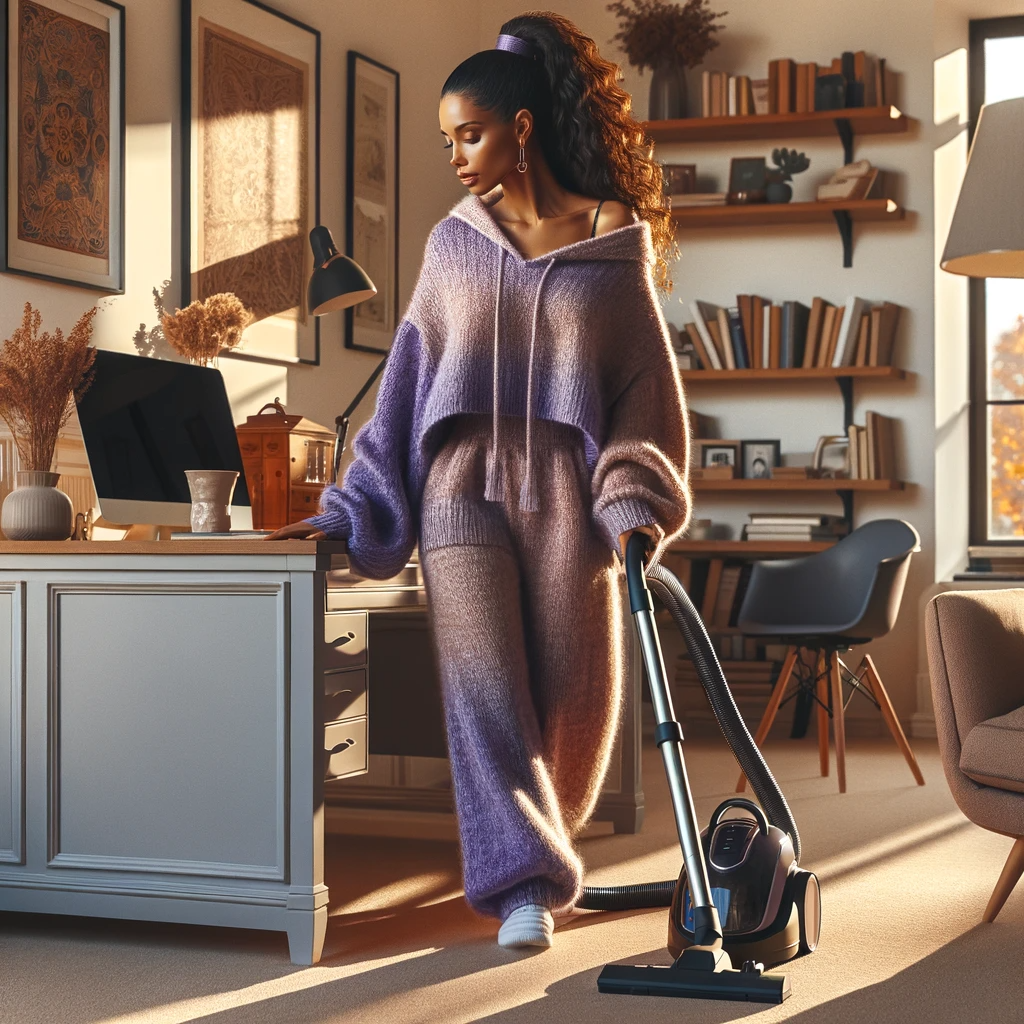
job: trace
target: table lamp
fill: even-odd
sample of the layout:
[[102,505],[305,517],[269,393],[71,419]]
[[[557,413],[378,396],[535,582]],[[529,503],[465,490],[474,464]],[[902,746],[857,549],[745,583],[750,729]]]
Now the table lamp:
[[[335,244],[330,231],[326,226],[318,225],[309,234],[314,257],[314,269],[308,284],[308,307],[315,317],[353,306],[377,294],[377,289],[362,267],[354,260],[340,253]],[[332,483],[337,484],[339,466],[346,444],[350,416],[383,369],[386,362],[386,355],[376,367],[345,411],[336,418],[337,441],[333,461]]]
[[942,270],[972,277],[1024,278],[1024,97],[984,105],[981,109],[968,159],[968,163],[940,263]]

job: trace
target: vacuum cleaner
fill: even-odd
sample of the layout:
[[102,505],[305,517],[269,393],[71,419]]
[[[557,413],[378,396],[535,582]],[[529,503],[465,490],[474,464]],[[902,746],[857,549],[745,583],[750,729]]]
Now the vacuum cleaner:
[[[597,979],[600,992],[780,1003],[791,993],[786,975],[764,973],[764,965],[773,966],[816,949],[822,916],[817,876],[799,867],[800,837],[789,806],[739,713],[701,619],[677,577],[662,565],[643,566],[650,538],[635,530],[628,540],[625,559],[630,607],[640,640],[656,719],[655,740],[663,756],[683,862],[679,879],[628,886],[585,887],[578,908],[608,911],[669,905],[668,949],[675,959],[672,965],[607,965]],[[708,827],[699,833],[682,751],[682,730],[674,715],[655,621],[651,590],[658,596],[681,631],[716,718],[760,805],[739,796],[725,800],[712,814]]]

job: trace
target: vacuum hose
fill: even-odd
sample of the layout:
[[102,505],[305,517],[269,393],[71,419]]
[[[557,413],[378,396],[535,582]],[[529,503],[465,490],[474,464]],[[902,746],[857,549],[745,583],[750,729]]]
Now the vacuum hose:
[[[801,854],[801,842],[793,815],[778,784],[763,758],[738,710],[703,622],[678,578],[664,566],[656,565],[647,569],[645,574],[650,589],[668,609],[685,642],[718,723],[734,755],[771,823],[790,835],[798,862]],[[666,881],[620,886],[584,887],[576,906],[581,909],[598,910],[615,910],[670,906],[676,885],[676,879]]]

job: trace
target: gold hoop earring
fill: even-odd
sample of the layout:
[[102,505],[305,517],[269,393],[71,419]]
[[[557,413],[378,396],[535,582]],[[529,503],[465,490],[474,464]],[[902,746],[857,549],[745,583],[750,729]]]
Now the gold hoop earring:
[[528,167],[525,157],[525,150],[523,145],[521,142],[519,150],[519,161],[517,165],[517,170],[521,173],[525,173]]

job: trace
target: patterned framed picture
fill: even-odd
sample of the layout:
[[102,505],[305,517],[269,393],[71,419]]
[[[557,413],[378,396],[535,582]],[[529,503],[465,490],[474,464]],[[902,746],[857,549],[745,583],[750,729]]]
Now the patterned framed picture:
[[125,288],[124,230],[125,130],[124,105],[125,55],[125,7],[107,0],[5,0],[0,30],[6,61],[5,101],[0,107],[0,133],[3,139],[3,159],[0,174],[3,238],[0,247],[0,270],[120,294]]
[[398,260],[399,72],[351,49],[348,53],[347,76],[346,183],[346,252],[367,272],[377,289],[377,295],[345,310],[345,347],[373,352],[388,353],[399,321],[397,282]]
[[319,223],[320,32],[256,0],[182,0],[182,305],[223,292],[235,293],[254,317],[241,347],[225,357],[283,363],[319,364],[319,323],[307,308],[306,291],[313,264],[308,232]]

